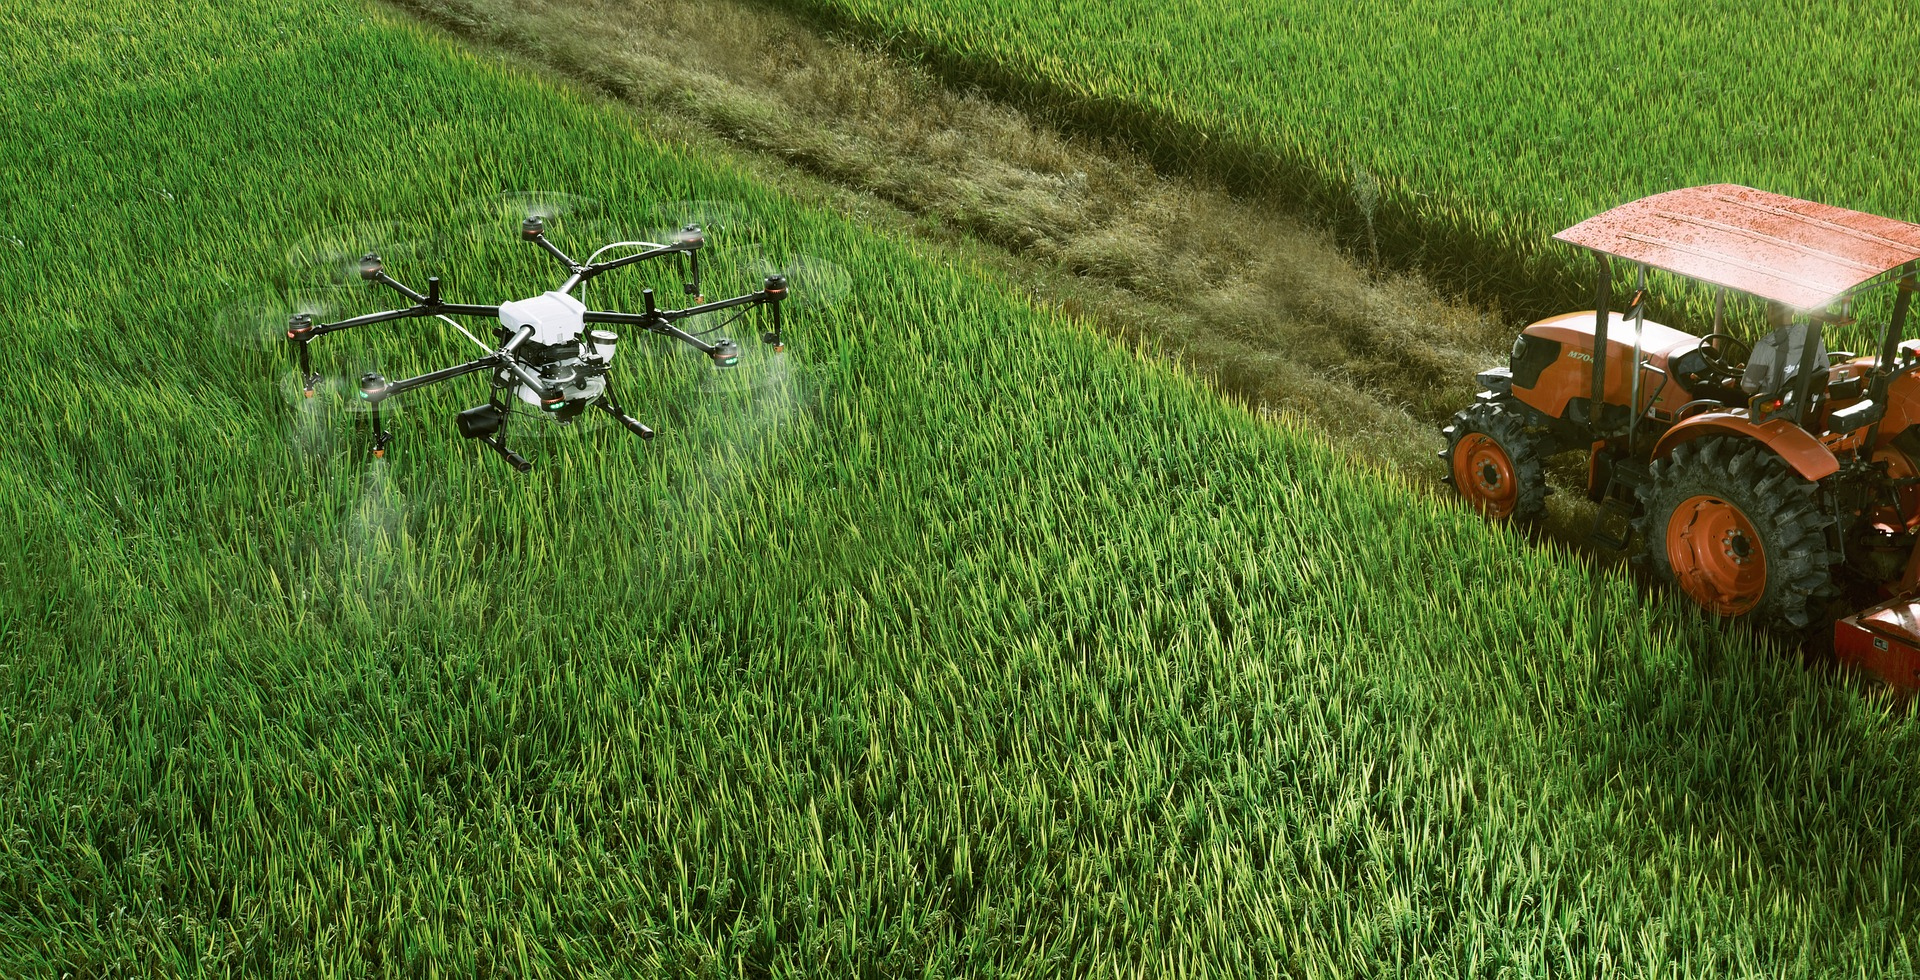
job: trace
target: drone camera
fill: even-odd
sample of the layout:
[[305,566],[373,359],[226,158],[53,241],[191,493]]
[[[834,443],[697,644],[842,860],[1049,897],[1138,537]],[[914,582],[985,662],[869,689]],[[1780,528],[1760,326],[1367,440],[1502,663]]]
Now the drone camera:
[[499,408],[492,404],[486,404],[460,411],[455,418],[461,437],[469,439],[477,439],[489,436],[498,431],[503,419],[503,414]]
[[530,216],[523,220],[521,227],[521,234],[524,240],[532,241],[541,237],[544,231],[544,220],[538,216]]
[[371,281],[376,279],[383,272],[383,262],[376,253],[368,252],[359,261],[358,267],[360,277],[364,280]]

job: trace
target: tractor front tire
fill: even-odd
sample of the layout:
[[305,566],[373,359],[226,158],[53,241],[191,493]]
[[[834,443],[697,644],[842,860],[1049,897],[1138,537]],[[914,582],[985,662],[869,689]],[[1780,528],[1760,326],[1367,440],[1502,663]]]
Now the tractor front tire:
[[1636,561],[1701,607],[1722,616],[1745,619],[1762,626],[1806,627],[1820,603],[1833,593],[1832,566],[1837,557],[1828,550],[1828,531],[1833,519],[1821,508],[1817,488],[1761,443],[1737,437],[1706,437],[1678,445],[1668,457],[1650,464],[1650,479],[1637,490],[1643,513],[1635,523],[1646,550]]
[[1452,484],[1469,505],[1491,520],[1534,521],[1544,516],[1547,491],[1543,470],[1541,439],[1527,430],[1525,417],[1520,409],[1498,399],[1478,402],[1455,414],[1442,432],[1448,447],[1439,454],[1447,469],[1443,479]]

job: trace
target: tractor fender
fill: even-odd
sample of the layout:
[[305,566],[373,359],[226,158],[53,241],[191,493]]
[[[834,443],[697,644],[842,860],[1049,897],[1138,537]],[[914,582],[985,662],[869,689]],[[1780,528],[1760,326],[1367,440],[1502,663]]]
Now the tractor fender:
[[1657,442],[1652,453],[1652,458],[1661,459],[1679,445],[1708,435],[1731,435],[1751,438],[1765,445],[1804,478],[1815,482],[1838,471],[1839,463],[1833,453],[1815,437],[1787,420],[1778,418],[1756,424],[1743,414],[1728,412],[1707,412],[1686,418],[1669,429]]

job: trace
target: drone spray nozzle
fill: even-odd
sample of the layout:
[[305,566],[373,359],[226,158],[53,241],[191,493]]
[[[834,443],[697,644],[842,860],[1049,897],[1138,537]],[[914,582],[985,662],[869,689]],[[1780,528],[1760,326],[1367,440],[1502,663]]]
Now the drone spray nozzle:
[[531,215],[524,219],[521,225],[521,235],[524,240],[532,241],[541,237],[544,232],[544,219],[538,215]]
[[375,253],[369,252],[362,256],[358,264],[360,278],[369,281],[377,279],[383,271],[383,264],[381,258]]

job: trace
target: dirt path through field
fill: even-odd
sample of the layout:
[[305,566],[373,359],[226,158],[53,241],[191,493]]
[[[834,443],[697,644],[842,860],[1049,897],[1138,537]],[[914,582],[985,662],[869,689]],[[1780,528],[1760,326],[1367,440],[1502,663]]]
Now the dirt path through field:
[[[470,40],[514,52],[663,118],[690,140],[717,139],[756,158],[772,180],[827,199],[864,219],[941,241],[985,258],[1040,301],[1093,317],[1112,336],[1149,339],[1257,408],[1301,413],[1341,443],[1438,487],[1437,424],[1472,398],[1475,371],[1503,361],[1514,328],[1405,277],[1377,278],[1323,234],[1283,215],[1284,202],[1242,201],[1196,181],[1161,176],[1125,147],[1065,136],[1000,103],[944,88],[929,75],[860,42],[821,36],[797,17],[738,0],[393,0],[399,7]],[[1554,536],[1564,538],[1569,521],[1564,492],[1555,499]]]

